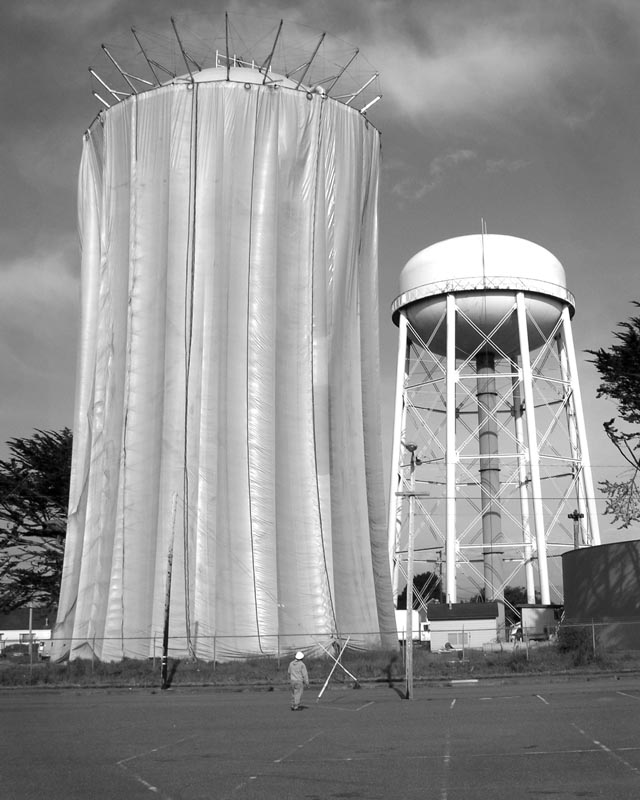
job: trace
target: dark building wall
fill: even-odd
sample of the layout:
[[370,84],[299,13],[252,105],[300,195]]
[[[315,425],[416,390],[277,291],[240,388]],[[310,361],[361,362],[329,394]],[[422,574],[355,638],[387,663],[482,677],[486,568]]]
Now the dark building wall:
[[570,622],[596,623],[601,644],[611,647],[640,648],[640,541],[628,541],[569,551],[562,556],[565,610],[565,621]]
[[[29,628],[29,609],[25,607],[4,614],[0,614],[0,630],[16,630]],[[43,629],[52,627],[55,621],[56,615],[56,610],[52,608],[34,608],[32,611],[32,629]]]

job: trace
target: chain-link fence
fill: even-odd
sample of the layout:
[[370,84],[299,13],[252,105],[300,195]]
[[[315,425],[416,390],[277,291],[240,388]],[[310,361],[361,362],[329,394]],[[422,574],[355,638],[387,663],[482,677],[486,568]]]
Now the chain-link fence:
[[[280,636],[246,637],[215,635],[193,637],[188,640],[185,636],[169,637],[165,643],[162,635],[129,637],[61,639],[48,635],[47,631],[33,632],[31,639],[31,655],[38,660],[88,659],[99,660],[105,644],[110,644],[109,652],[120,651],[125,657],[158,662],[164,657],[176,659],[187,658],[214,663],[255,658],[287,659],[299,649],[311,656],[334,656],[346,645],[348,651],[357,652],[385,649],[380,644],[385,632],[367,632],[333,637],[317,633]],[[488,652],[516,649],[523,646],[556,645],[560,651],[573,651],[600,656],[608,652],[640,650],[640,617],[602,620],[564,620],[556,625],[529,627],[521,623],[504,626],[447,622],[446,630],[433,624],[422,627],[417,631],[412,642],[414,648],[444,654],[454,651],[477,650]],[[12,638],[9,631],[0,640],[0,657],[8,658],[29,652],[29,643],[23,635]],[[397,638],[400,651],[406,650],[403,632],[392,631],[392,640]]]

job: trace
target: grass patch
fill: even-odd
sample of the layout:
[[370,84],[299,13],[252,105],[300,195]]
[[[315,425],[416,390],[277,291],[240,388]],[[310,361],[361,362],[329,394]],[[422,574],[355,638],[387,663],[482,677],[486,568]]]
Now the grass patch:
[[[501,676],[561,673],[588,674],[602,670],[629,671],[640,669],[640,653],[615,653],[594,656],[592,639],[588,644],[579,637],[577,641],[562,639],[556,644],[547,644],[514,649],[509,646],[489,652],[468,649],[465,653],[433,653],[416,646],[413,653],[414,680],[447,680],[459,677],[491,678]],[[0,661],[0,687],[33,686],[127,687],[156,688],[160,686],[160,661],[125,659],[119,662],[104,663],[90,660],[78,660],[62,663],[37,662],[30,665],[26,658]],[[286,686],[288,658],[263,657],[220,663],[186,660],[170,660],[171,686],[211,686],[233,688],[248,686],[270,689]],[[402,686],[405,678],[403,652],[346,650],[341,663],[362,683],[377,683]],[[312,684],[321,686],[327,678],[334,663],[327,657],[305,659]],[[353,686],[353,680],[338,667],[331,678],[332,685]]]

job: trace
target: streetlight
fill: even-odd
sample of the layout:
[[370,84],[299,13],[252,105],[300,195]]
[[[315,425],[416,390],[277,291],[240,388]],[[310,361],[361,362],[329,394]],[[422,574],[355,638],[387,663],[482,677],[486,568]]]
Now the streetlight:
[[575,509],[573,512],[567,515],[569,519],[573,520],[573,529],[574,549],[578,549],[581,545],[580,528],[580,520],[584,518],[584,514]]

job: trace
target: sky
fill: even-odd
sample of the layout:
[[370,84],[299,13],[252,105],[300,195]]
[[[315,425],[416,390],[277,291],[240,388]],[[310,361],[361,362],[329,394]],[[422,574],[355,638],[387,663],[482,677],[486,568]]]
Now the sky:
[[[613,343],[612,330],[635,311],[630,301],[640,299],[640,4],[635,0],[302,0],[287,2],[127,0],[4,0],[0,44],[3,62],[0,96],[0,457],[7,454],[1,443],[42,430],[72,427],[79,316],[79,252],[76,204],[78,171],[83,133],[101,107],[92,95],[89,67],[105,61],[99,45],[133,41],[129,29],[171,34],[170,18],[220,22],[225,15],[271,29],[281,20],[359,46],[363,60],[380,73],[381,100],[368,114],[382,133],[383,158],[379,207],[380,333],[385,454],[389,457],[397,336],[389,311],[402,267],[418,250],[450,237],[480,232],[483,218],[489,231],[521,237],[546,247],[562,262],[577,305],[573,328],[595,480],[614,479],[625,467],[602,432],[602,423],[617,414],[613,403],[597,398],[598,374],[584,351]],[[640,531],[617,532],[608,519],[601,517],[602,541],[635,537]]]

